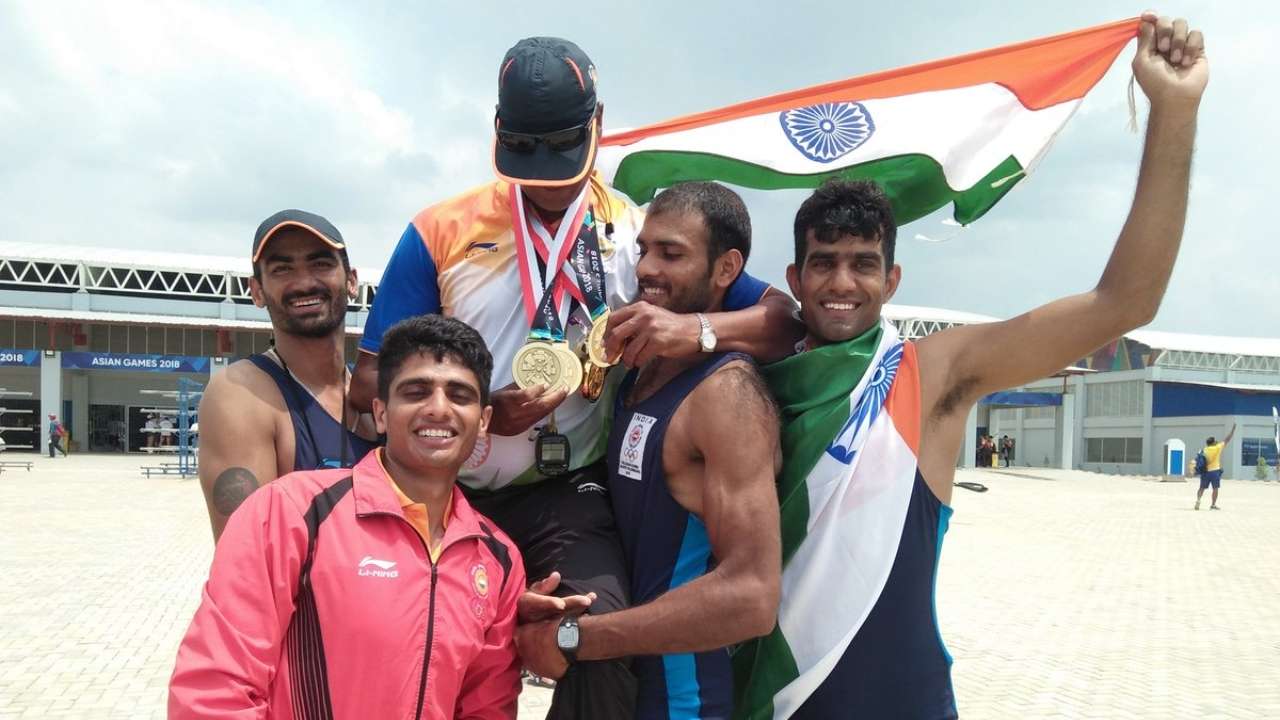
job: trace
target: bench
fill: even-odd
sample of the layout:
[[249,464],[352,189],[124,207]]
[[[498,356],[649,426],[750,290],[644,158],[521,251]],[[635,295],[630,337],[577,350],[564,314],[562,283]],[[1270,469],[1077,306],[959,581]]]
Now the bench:
[[190,468],[190,472],[184,474],[181,469],[179,463],[163,463],[158,465],[146,465],[139,467],[145,477],[149,478],[154,474],[168,475],[171,474],[177,474],[181,476],[193,476],[197,474],[197,468],[193,466]]

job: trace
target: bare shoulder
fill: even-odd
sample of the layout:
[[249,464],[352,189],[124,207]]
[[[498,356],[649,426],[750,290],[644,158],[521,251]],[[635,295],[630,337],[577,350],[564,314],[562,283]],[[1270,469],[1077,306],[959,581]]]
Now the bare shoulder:
[[[225,412],[233,413],[238,422],[268,422],[278,413],[287,412],[287,408],[276,384],[267,374],[247,360],[240,360],[230,365],[223,371],[213,375],[206,386],[201,403],[202,415],[211,416]],[[214,419],[207,416],[205,420]]]
[[760,437],[769,438],[775,443],[778,431],[778,412],[771,393],[755,365],[747,361],[733,360],[719,368],[695,388],[682,408],[689,408],[689,420],[694,434],[718,442],[740,437],[741,442],[752,442]]

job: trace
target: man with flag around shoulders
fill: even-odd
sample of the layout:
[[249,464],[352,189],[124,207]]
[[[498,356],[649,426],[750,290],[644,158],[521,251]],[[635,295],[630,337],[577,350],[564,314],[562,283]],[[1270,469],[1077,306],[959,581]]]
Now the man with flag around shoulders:
[[[775,475],[781,464],[776,409],[751,359],[740,353],[713,353],[693,358],[653,358],[631,370],[618,389],[608,447],[610,496],[626,560],[634,608],[583,618],[567,631],[577,635],[577,646],[566,652],[557,641],[572,619],[522,625],[516,641],[528,667],[556,678],[576,661],[633,656],[632,668],[638,680],[637,719],[672,720],[679,718],[729,718],[732,708],[733,688],[729,646],[769,632],[776,618],[780,563]],[[665,190],[650,205],[638,241],[643,254],[636,268],[638,283],[647,301],[678,313],[717,312],[728,289],[742,271],[750,251],[751,227],[746,207],[736,193],[713,182],[687,182]]]
[[874,183],[833,181],[817,190],[800,208],[795,219],[795,263],[787,269],[788,283],[800,303],[807,330],[804,352],[762,369],[781,407],[784,466],[779,482],[784,567],[778,625],[769,636],[745,645],[735,655],[735,718],[895,717],[929,719],[957,717],[950,675],[951,660],[940,639],[932,597],[941,542],[947,526],[954,469],[969,411],[986,394],[1044,377],[1154,317],[1166,288],[1183,233],[1197,111],[1209,76],[1202,35],[1185,22],[1148,13],[1142,17],[1133,71],[1151,106],[1141,167],[1131,211],[1096,287],[999,323],[955,327],[908,343],[880,313],[899,285],[903,270],[894,263],[895,223],[892,206]]
[[[700,352],[738,351],[767,360],[784,356],[800,336],[792,299],[743,273],[726,291],[722,313],[677,313],[636,299],[637,234],[644,216],[634,205],[606,185],[594,169],[604,110],[596,95],[596,68],[584,52],[566,39],[539,37],[517,42],[499,64],[493,164],[498,179],[419,212],[405,231],[384,273],[366,326],[351,390],[356,405],[370,402],[383,330],[404,317],[439,312],[468,322],[484,337],[494,355],[493,418],[487,441],[479,443],[459,476],[471,502],[507,532],[520,548],[531,577],[546,578],[558,570],[564,579],[555,593],[596,595],[591,614],[620,609],[629,605],[625,565],[607,496],[605,466],[606,421],[618,375],[607,373],[616,356],[606,357],[600,342],[606,329],[628,346],[622,360],[639,365],[655,357],[698,357]],[[627,718],[634,710],[635,681],[623,661],[577,662],[557,685],[549,718]]]

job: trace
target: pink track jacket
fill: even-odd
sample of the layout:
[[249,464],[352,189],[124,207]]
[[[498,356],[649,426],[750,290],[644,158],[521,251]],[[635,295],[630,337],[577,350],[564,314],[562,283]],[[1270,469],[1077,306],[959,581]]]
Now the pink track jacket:
[[508,537],[472,509],[456,486],[438,561],[433,563],[422,539],[405,518],[399,500],[379,464],[375,450],[354,468],[291,473],[259,489],[233,514],[219,542],[200,605],[179,649],[169,693],[169,718],[377,718],[482,719],[515,718],[520,683],[518,659],[513,640],[517,601],[526,584],[519,552]]

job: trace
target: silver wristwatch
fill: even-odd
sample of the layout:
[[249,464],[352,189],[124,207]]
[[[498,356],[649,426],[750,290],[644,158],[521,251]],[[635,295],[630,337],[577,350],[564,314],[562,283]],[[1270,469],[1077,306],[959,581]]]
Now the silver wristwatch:
[[700,351],[706,353],[714,352],[717,344],[717,338],[710,322],[704,313],[695,313],[701,327],[699,337]]

